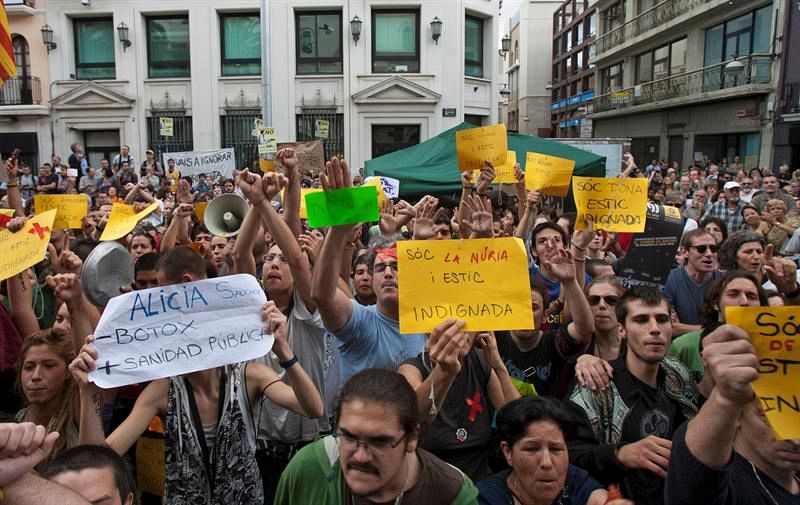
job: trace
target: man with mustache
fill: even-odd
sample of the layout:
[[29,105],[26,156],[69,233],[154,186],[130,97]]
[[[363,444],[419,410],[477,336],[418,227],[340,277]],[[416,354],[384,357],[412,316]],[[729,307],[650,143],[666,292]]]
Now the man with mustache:
[[699,394],[688,368],[667,354],[671,340],[672,328],[669,303],[657,289],[637,285],[619,298],[615,308],[620,336],[627,341],[627,350],[617,359],[610,362],[614,377],[607,389],[594,391],[584,386],[578,387],[571,395],[567,406],[576,416],[578,435],[570,445],[570,460],[603,483],[619,483],[624,496],[636,503],[663,504],[664,479],[670,466],[671,439],[677,427],[696,414],[699,403]]
[[337,435],[323,437],[301,450],[291,461],[281,477],[275,501],[275,505],[294,504],[339,505],[386,503],[464,505],[476,503],[478,492],[470,479],[458,470],[418,447],[421,427],[416,394],[403,376],[389,370],[369,369],[352,376],[342,390],[336,417]]

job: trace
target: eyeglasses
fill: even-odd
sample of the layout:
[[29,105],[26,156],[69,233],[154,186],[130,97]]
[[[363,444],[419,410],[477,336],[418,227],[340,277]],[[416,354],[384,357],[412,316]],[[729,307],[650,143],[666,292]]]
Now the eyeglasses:
[[705,254],[708,249],[710,249],[712,253],[716,253],[718,249],[718,246],[714,244],[710,244],[712,245],[705,245],[689,246],[689,248],[693,248],[697,250],[697,252],[701,254]]
[[384,272],[387,267],[391,269],[394,274],[398,272],[398,262],[392,262],[390,263],[377,263],[373,265],[372,272]]
[[335,435],[339,442],[340,446],[350,450],[356,450],[362,445],[366,451],[376,454],[385,453],[395,448],[408,436],[405,432],[402,437],[395,442],[384,438],[371,438],[366,441],[362,441],[351,434],[338,430]]
[[602,299],[606,304],[610,306],[615,306],[619,300],[619,296],[613,295],[589,295],[587,298],[590,305],[595,306],[599,304]]
[[268,263],[273,261],[277,258],[281,263],[288,263],[288,262],[282,254],[274,254],[270,253],[263,256],[264,263]]

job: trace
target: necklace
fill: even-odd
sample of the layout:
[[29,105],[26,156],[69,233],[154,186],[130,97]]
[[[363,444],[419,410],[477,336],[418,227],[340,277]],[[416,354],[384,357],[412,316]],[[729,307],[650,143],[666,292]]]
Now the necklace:
[[[775,505],[779,505],[778,501],[774,497],[767,487],[766,487],[761,478],[753,462],[748,460],[751,466],[753,473],[756,478],[762,489],[767,495],[771,501]],[[800,483],[800,477],[796,474],[792,477]]]

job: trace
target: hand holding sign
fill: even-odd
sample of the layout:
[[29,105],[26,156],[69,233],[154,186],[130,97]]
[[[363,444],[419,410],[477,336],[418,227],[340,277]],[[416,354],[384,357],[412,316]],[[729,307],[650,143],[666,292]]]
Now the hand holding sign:
[[570,180],[574,170],[575,161],[533,152],[528,152],[526,156],[526,164],[525,177],[527,189],[532,189],[539,190],[546,195],[564,197],[568,192]]
[[508,148],[506,127],[502,124],[464,130],[456,132],[456,145],[458,169],[462,171],[480,169],[487,160],[494,165],[502,165],[506,163]]
[[718,328],[703,339],[703,346],[702,357],[707,373],[711,374],[718,394],[723,398],[737,405],[743,405],[753,400],[754,393],[751,385],[758,377],[758,360],[753,346],[750,342],[749,335],[744,329],[728,324]]
[[647,180],[643,178],[627,178],[615,179],[584,177],[573,177],[572,184],[578,214],[575,229],[580,230],[584,229],[586,225],[586,216],[592,216],[594,223],[595,229],[608,231],[640,233],[644,231],[647,206]]
[[374,187],[363,187],[353,188],[349,166],[346,161],[333,157],[326,165],[326,172],[319,175],[324,191],[321,193],[313,193],[305,196],[309,226],[315,228],[326,226],[349,228],[356,223],[378,221],[380,216],[377,193]]
[[39,262],[43,259],[49,243],[52,225],[56,215],[56,210],[50,210],[45,213],[37,215],[27,221],[23,218],[14,218],[8,224],[8,229],[0,231],[0,249],[3,255],[0,265],[0,280],[6,279],[23,271]]

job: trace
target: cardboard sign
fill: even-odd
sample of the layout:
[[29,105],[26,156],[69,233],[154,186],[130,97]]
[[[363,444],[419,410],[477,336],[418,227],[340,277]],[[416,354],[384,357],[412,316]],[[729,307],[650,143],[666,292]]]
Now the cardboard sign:
[[28,220],[22,229],[15,233],[6,229],[0,230],[0,250],[2,254],[0,261],[0,280],[6,279],[22,272],[44,259],[57,211],[53,209],[44,213],[39,214]]
[[380,216],[377,193],[374,187],[363,187],[348,188],[307,194],[305,196],[309,227],[316,228],[378,221]]
[[327,139],[329,138],[329,121],[325,120],[321,120],[317,119],[315,122],[315,133],[314,135],[316,138]]
[[759,377],[752,386],[777,439],[800,439],[800,390],[798,386],[800,382],[800,318],[796,307],[726,307],[726,323],[743,328],[748,332],[759,359]]
[[56,228],[63,228],[80,229],[82,219],[87,215],[90,202],[86,194],[71,195],[47,194],[38,194],[34,196],[34,203],[37,215],[52,209],[57,209],[56,219],[53,225]]
[[278,149],[289,148],[293,148],[298,158],[298,164],[297,169],[301,172],[306,171],[310,171],[315,174],[319,173],[324,169],[325,163],[325,154],[322,142],[318,140],[312,141],[278,143]]
[[114,204],[105,228],[99,241],[116,240],[123,237],[129,233],[135,228],[139,221],[158,208],[161,202],[157,200],[138,213],[135,212],[132,206],[123,204]]
[[546,195],[564,197],[568,193],[570,182],[574,169],[575,161],[533,152],[528,152],[526,156],[526,166],[525,173],[526,189],[531,190],[537,190]]
[[644,231],[647,208],[647,192],[648,180],[643,178],[619,178],[615,179],[582,177],[575,176],[572,182],[573,192],[578,214],[575,229],[582,230],[586,228],[585,216],[592,216],[595,230],[603,230],[615,232],[631,232],[638,233]]
[[161,136],[170,137],[174,136],[174,122],[172,117],[159,117],[159,131]]
[[480,170],[486,160],[490,161],[494,167],[505,165],[508,151],[506,126],[502,124],[465,130],[456,132],[456,145],[458,169],[462,171],[471,170]]
[[193,372],[262,357],[271,349],[274,340],[272,335],[265,333],[260,311],[267,298],[255,277],[246,273],[229,276],[132,292],[112,298],[106,307],[95,331],[95,343],[98,353],[97,369],[89,374],[89,379],[102,388],[110,388]]
[[201,223],[204,223],[204,214],[208,204],[208,202],[198,202],[194,203],[194,208],[195,214],[198,218]]
[[532,329],[534,324],[531,301],[527,255],[523,242],[517,238],[490,239],[398,241],[399,289],[400,333],[414,333],[429,332],[442,321],[451,318],[467,321],[465,329],[470,331]]

